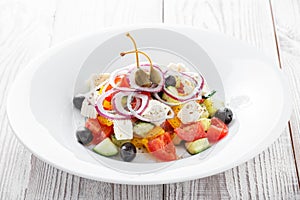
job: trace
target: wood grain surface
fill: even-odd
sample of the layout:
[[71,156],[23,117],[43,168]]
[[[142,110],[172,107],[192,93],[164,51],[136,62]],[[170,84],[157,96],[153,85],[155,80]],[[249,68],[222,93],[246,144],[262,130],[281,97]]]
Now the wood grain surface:
[[291,0],[285,1],[281,0],[271,1],[274,18],[274,25],[276,29],[278,44],[279,57],[283,69],[286,73],[288,77],[290,85],[290,89],[292,93],[293,97],[293,112],[291,117],[290,126],[291,136],[293,143],[294,156],[295,158],[298,175],[298,180],[300,176],[300,100],[299,102],[300,96],[300,54],[300,1]]
[[[300,71],[300,2],[295,0],[243,0],[132,0],[69,0],[51,1],[27,0],[19,1],[1,0],[0,5],[0,154],[0,199],[172,199],[300,199],[299,179],[300,161]],[[223,33],[246,42],[276,61],[287,74],[293,96],[294,109],[290,123],[281,136],[274,144],[253,159],[237,167],[220,174],[205,178],[181,183],[147,186],[137,186],[114,184],[95,181],[75,176],[59,170],[36,158],[18,142],[9,126],[5,110],[7,94],[12,83],[16,76],[29,61],[48,48],[71,37],[98,30],[105,27],[142,23],[163,23],[174,24],[185,24]]]

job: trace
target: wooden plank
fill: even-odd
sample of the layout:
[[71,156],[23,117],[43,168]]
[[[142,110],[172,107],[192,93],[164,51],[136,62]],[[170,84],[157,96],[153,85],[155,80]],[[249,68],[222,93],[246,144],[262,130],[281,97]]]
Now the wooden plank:
[[300,186],[300,119],[300,79],[299,81],[300,73],[300,31],[300,2],[298,1],[289,0],[285,1],[281,0],[272,0],[271,3],[277,35],[277,39],[279,44],[279,53],[283,70],[287,73],[288,78],[291,92],[293,97],[293,112],[291,118],[290,124],[292,140],[293,144],[294,156],[296,160],[297,170],[298,174],[299,184]]
[[29,180],[30,164],[30,154],[17,140],[9,126],[6,111],[6,98],[12,82],[19,71],[38,53],[49,46],[49,38],[48,31],[51,26],[51,22],[54,4],[51,2],[43,2],[36,0],[25,0],[21,2],[13,1],[1,1],[0,4],[0,75],[0,160],[0,199],[24,199],[26,192],[26,186]]
[[[142,0],[134,0],[119,1],[115,0],[109,1],[102,1],[94,0],[82,1],[66,0],[58,3],[56,7],[52,29],[50,32],[51,38],[51,45],[62,41],[73,36],[98,30],[104,27],[135,23],[148,22],[161,22],[161,0],[152,1]],[[140,186],[118,185],[95,181],[71,175],[54,168],[33,156],[32,160],[30,176],[27,192],[27,199],[113,199],[123,199],[124,195],[131,199],[161,199],[163,195],[163,186]]]
[[[167,185],[163,188],[168,199],[175,199],[178,197],[186,198],[221,199],[283,199],[299,197],[300,193],[299,189],[294,160],[291,141],[288,128],[286,129],[278,140],[270,147],[265,151],[253,159],[237,167],[220,174],[202,179],[180,183]],[[251,45],[255,46],[261,51],[278,61],[275,38],[272,22],[270,6],[268,1],[250,0],[243,1],[233,0],[224,1],[220,0],[215,0],[211,1],[205,0],[184,0],[176,0],[178,1],[164,0],[164,19],[166,23],[191,25],[209,30],[218,31],[245,41]]]

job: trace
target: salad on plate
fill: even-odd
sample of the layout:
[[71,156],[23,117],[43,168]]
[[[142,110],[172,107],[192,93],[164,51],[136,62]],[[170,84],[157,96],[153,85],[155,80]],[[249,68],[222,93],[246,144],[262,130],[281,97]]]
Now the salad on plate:
[[[170,63],[167,67],[152,62],[151,58],[144,52],[139,50],[133,37],[128,32],[126,36],[133,42],[134,50],[120,53],[120,55],[135,54],[137,63],[116,70],[111,73],[102,73],[92,76],[89,81],[90,92],[83,94],[77,94],[73,99],[73,105],[85,118],[85,126],[76,129],[76,137],[78,142],[97,153],[103,156],[116,158],[128,162],[134,161],[138,153],[146,153],[156,161],[161,162],[172,161],[182,158],[177,152],[177,148],[183,148],[191,155],[198,154],[204,151],[224,138],[228,133],[228,124],[232,121],[233,113],[229,108],[223,107],[217,108],[214,103],[213,97],[216,91],[210,91],[204,79],[200,73],[190,71],[181,63],[176,64]],[[145,57],[149,62],[140,63],[139,59],[140,55]]]

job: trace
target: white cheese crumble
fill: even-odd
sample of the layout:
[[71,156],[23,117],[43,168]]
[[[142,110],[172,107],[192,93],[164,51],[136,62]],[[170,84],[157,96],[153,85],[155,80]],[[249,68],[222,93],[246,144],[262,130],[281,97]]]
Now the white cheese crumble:
[[[168,116],[170,111],[172,112],[171,108],[168,106],[156,100],[150,100],[148,106],[142,114],[142,117],[146,118],[153,122],[155,125],[159,125],[165,121],[165,120]],[[159,119],[163,119],[159,121],[156,120]]]
[[184,105],[178,113],[177,116],[180,120],[181,122],[185,124],[194,122],[198,121],[198,120],[201,116],[204,111],[205,113],[205,108],[201,107],[198,103],[194,101],[191,101],[185,104]]
[[123,140],[132,139],[133,137],[133,126],[131,120],[113,120],[113,127],[116,139],[119,140]]
[[189,71],[185,65],[181,63],[176,63],[178,64],[172,63],[170,63],[167,67],[172,70],[180,72],[184,72]]
[[95,108],[95,104],[98,97],[98,92],[95,90],[84,95],[85,97],[85,99],[82,104],[81,113],[84,117],[93,118],[93,119],[97,117],[97,112]]

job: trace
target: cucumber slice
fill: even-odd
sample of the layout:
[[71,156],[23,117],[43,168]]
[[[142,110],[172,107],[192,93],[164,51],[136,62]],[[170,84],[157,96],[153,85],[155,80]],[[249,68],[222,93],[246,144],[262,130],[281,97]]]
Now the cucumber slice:
[[111,135],[111,140],[115,145],[119,147],[123,145],[124,143],[129,142],[131,141],[129,140],[117,140],[114,134]]
[[104,156],[113,156],[117,154],[118,154],[118,150],[116,146],[112,142],[109,138],[107,138],[105,139],[94,147],[93,150],[97,153]]
[[135,124],[133,128],[133,132],[138,136],[142,138],[144,138],[148,135],[146,134],[155,127],[153,124],[144,122],[140,122],[136,124]]
[[197,154],[207,149],[211,146],[209,143],[208,139],[206,138],[202,138],[195,141],[191,142],[189,142],[185,143],[185,146],[187,150],[190,154]]

